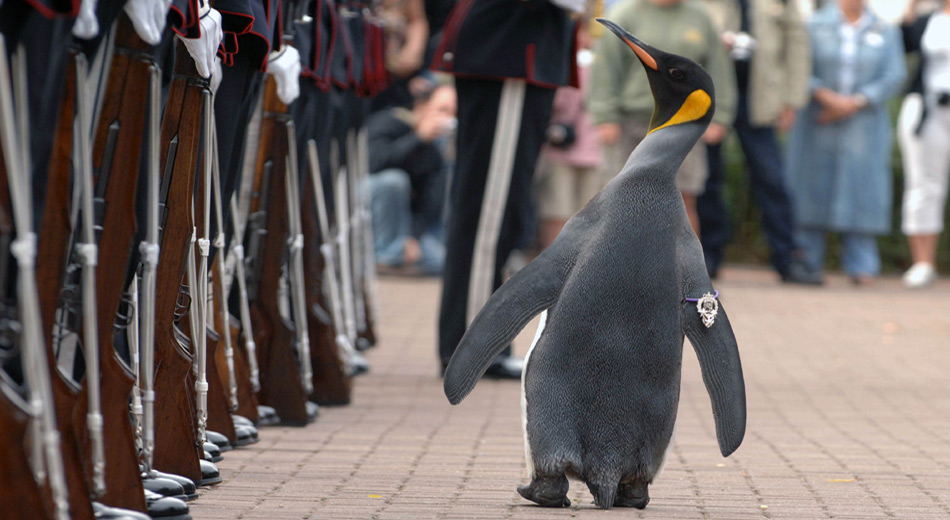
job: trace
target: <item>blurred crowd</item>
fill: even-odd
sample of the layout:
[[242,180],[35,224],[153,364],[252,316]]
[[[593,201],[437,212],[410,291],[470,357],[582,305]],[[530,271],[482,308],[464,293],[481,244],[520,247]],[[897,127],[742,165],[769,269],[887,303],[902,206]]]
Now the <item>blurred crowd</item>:
[[[943,227],[950,157],[950,30],[950,3],[945,0],[907,0],[903,14],[878,13],[876,3],[863,0],[580,0],[573,2],[576,84],[558,87],[528,195],[519,208],[513,249],[503,263],[513,272],[553,241],[565,223],[614,177],[647,131],[654,103],[644,73],[619,39],[607,37],[593,18],[600,16],[613,20],[649,44],[695,60],[710,72],[716,85],[716,115],[704,137],[683,163],[676,179],[693,227],[702,240],[709,275],[716,277],[731,237],[730,209],[724,199],[725,169],[722,142],[732,135],[742,152],[742,169],[758,209],[773,268],[786,283],[822,284],[829,234],[837,234],[842,268],[856,285],[870,284],[882,271],[877,237],[891,232],[893,191],[892,141],[897,138],[905,172],[900,227],[907,238],[912,261],[902,280],[910,288],[928,287],[935,280],[938,239]],[[373,102],[375,113],[369,123],[371,180],[377,260],[381,268],[394,273],[440,275],[446,256],[444,224],[452,210],[447,191],[454,175],[457,126],[455,84],[459,76],[440,73],[442,29],[472,2],[447,0],[385,0],[382,11],[389,25],[387,63],[395,82]],[[904,99],[895,123],[888,108],[901,95]]]

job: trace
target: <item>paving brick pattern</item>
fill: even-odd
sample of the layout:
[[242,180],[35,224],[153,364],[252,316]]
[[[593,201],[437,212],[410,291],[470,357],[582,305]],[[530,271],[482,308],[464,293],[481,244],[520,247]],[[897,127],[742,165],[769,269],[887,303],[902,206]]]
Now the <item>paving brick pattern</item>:
[[[317,422],[305,428],[263,427],[259,444],[227,452],[219,465],[225,483],[203,492],[190,506],[194,519],[547,519],[551,518],[776,519],[841,518],[950,519],[950,280],[926,291],[904,291],[896,279],[885,279],[872,288],[856,288],[840,277],[820,289],[780,286],[770,271],[730,270],[716,283],[739,340],[747,387],[749,419],[745,441],[734,455],[724,460],[718,452],[710,407],[695,357],[687,343],[676,439],[666,469],[650,489],[652,501],[646,510],[597,510],[585,485],[571,481],[572,508],[560,510],[539,508],[519,497],[514,488],[525,481],[518,382],[482,381],[461,406],[451,407],[443,397],[435,356],[435,317],[439,296],[438,281],[392,278],[380,281],[379,347],[368,354],[373,370],[358,380],[351,406],[324,409]],[[516,353],[525,354],[536,327],[530,325],[516,341]]]

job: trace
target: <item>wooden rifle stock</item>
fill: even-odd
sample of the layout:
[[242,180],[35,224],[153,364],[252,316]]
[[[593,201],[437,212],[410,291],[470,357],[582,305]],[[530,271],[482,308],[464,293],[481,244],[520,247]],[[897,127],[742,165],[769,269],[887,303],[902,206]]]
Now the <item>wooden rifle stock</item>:
[[189,377],[193,361],[187,337],[178,322],[176,312],[186,260],[190,258],[193,223],[190,210],[194,195],[194,178],[200,159],[199,153],[202,106],[202,91],[206,88],[184,46],[179,43],[175,70],[167,101],[161,129],[162,165],[161,256],[156,273],[155,384],[155,423],[156,427],[155,466],[159,469],[181,475],[196,481],[201,481],[200,457],[195,420],[194,388]]
[[44,493],[35,480],[25,448],[30,419],[27,404],[15,389],[14,385],[0,369],[0,509],[3,513],[3,518],[10,520],[43,520],[52,518]]
[[[285,168],[288,149],[286,128],[282,122],[288,120],[287,107],[279,101],[276,91],[276,80],[268,76],[265,87],[260,137],[255,174],[255,191],[258,196],[252,198],[251,214],[266,212],[266,229],[250,229],[249,240],[258,243],[248,247],[257,276],[251,277],[258,282],[250,301],[260,375],[260,402],[275,408],[283,423],[293,425],[308,424],[307,401],[294,355],[295,332],[292,324],[281,315],[278,302],[281,273],[285,258],[288,227]],[[266,233],[260,241],[254,233]]]
[[[70,237],[72,233],[70,218],[70,176],[73,155],[76,84],[75,63],[70,59],[62,98],[51,160],[49,166],[43,222],[38,237],[38,258],[44,259],[36,264],[36,273],[45,342],[58,429],[61,437],[61,447],[67,487],[70,515],[73,520],[91,520],[95,517],[90,501],[92,486],[91,474],[86,478],[73,412],[79,397],[80,385],[60,371],[57,365],[53,329],[67,262],[70,255]],[[65,303],[78,312],[78,306]]]
[[[100,500],[109,505],[145,512],[145,502],[129,415],[128,399],[135,380],[134,375],[115,349],[113,339],[114,323],[122,296],[136,225],[134,205],[146,112],[151,58],[143,52],[146,48],[135,34],[130,21],[123,15],[117,22],[116,47],[112,61],[104,103],[94,141],[93,163],[96,170],[97,204],[103,205],[99,243],[99,267],[96,278],[103,424],[103,436],[106,449],[106,492]],[[87,402],[84,384],[83,395],[74,415],[78,435],[83,439],[87,476],[92,475],[86,426]]]

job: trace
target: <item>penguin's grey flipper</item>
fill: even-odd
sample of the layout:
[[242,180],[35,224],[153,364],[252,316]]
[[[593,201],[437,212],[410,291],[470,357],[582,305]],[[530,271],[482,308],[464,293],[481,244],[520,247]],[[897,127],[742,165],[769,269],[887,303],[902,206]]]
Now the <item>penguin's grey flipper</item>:
[[700,364],[704,382],[711,400],[720,450],[723,456],[728,456],[738,448],[743,439],[746,426],[746,405],[744,381],[736,340],[724,309],[721,304],[714,324],[709,328],[705,327],[693,304],[687,303],[685,314],[685,332],[694,348]]
[[[684,330],[698,357],[705,385],[711,400],[720,450],[723,456],[728,456],[738,448],[743,439],[746,426],[746,405],[744,381],[736,339],[724,308],[720,302],[717,315],[712,326],[706,328],[693,302],[684,302]],[[714,292],[708,276],[700,243],[693,231],[686,225],[678,242],[679,258],[684,293],[684,297],[697,298],[708,292]]]
[[563,286],[567,270],[563,257],[550,248],[518,272],[495,292],[467,329],[449,362],[444,375],[444,393],[452,405],[458,404],[467,396],[495,358],[517,335],[534,316],[553,306]]

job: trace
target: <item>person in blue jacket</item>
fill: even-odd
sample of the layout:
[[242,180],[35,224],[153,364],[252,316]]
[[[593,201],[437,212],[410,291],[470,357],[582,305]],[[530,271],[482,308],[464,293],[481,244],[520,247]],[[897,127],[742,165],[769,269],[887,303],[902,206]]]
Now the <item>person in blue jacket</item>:
[[811,43],[813,68],[810,83],[811,102],[800,112],[789,139],[788,154],[789,184],[793,194],[799,242],[811,270],[821,270],[824,264],[826,235],[830,232],[841,234],[843,268],[856,284],[868,284],[881,270],[876,236],[890,232],[892,197],[892,129],[886,103],[899,93],[906,75],[902,39],[898,29],[880,18],[864,5],[864,0],[838,0],[815,13],[808,26]]

